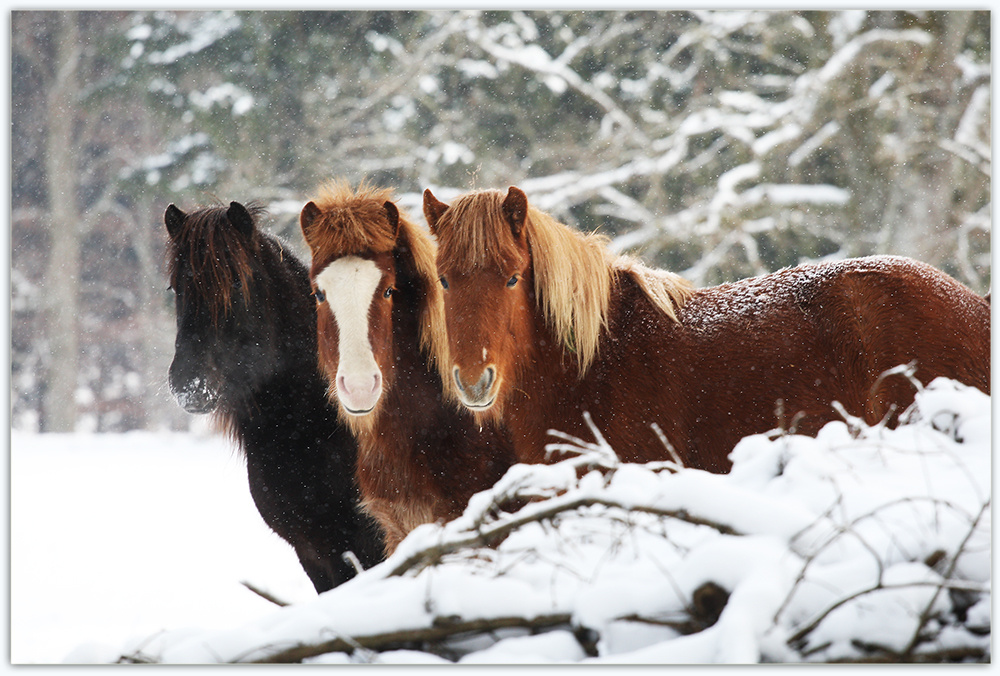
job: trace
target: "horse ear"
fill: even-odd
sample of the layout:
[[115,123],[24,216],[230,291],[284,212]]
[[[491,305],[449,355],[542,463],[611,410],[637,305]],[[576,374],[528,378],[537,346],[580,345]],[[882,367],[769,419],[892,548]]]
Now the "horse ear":
[[515,238],[519,238],[523,229],[527,213],[527,198],[524,192],[516,187],[509,187],[508,193],[501,206],[502,211],[510,226],[513,234]]
[[425,189],[423,194],[424,198],[423,208],[425,217],[428,223],[431,233],[437,235],[436,226],[442,214],[450,207],[435,198],[429,189]]
[[307,244],[312,244],[315,233],[315,227],[322,212],[312,200],[305,205],[300,213],[300,226]]
[[181,228],[187,215],[173,204],[170,204],[167,208],[164,215],[164,220],[170,238],[175,239],[179,236]]
[[397,237],[399,226],[399,213],[398,209],[394,203],[390,201],[385,201],[384,206],[389,223],[393,233],[393,238]]
[[254,230],[254,224],[253,219],[246,207],[240,203],[232,201],[227,212],[227,216],[231,222],[243,236],[250,239]]

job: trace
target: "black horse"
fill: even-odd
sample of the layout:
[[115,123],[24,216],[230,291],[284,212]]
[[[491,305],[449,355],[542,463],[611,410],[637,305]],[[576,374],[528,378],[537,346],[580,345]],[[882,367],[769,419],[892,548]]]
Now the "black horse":
[[250,492],[262,517],[273,530],[292,545],[318,593],[329,590],[355,575],[355,569],[343,555],[352,550],[365,568],[381,561],[384,541],[376,523],[360,511],[355,472],[357,450],[354,436],[340,424],[326,394],[327,384],[317,370],[316,311],[306,267],[274,237],[257,228],[254,221],[264,209],[233,202],[228,206],[204,207],[187,215],[171,203],[164,215],[169,236],[168,259],[170,283],[176,297],[177,332],[174,358],[169,371],[170,388],[179,404],[190,413],[212,413],[236,441],[246,457]]

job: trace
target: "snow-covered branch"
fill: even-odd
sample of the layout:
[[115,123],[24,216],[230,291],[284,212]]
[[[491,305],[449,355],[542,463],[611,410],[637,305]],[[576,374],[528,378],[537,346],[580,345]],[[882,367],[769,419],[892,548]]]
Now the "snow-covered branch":
[[734,449],[732,473],[722,476],[662,463],[639,465],[619,462],[595,429],[593,442],[558,434],[552,450],[572,451],[566,459],[549,465],[516,465],[491,489],[475,495],[463,515],[450,523],[418,526],[387,561],[312,602],[276,610],[273,617],[226,632],[163,634],[120,650],[130,661],[389,661],[418,650],[425,661],[511,661],[527,640],[552,661],[608,663],[984,660],[990,656],[990,401],[986,394],[940,379],[917,393],[917,401],[898,428],[830,423],[814,438],[785,433],[747,437]]

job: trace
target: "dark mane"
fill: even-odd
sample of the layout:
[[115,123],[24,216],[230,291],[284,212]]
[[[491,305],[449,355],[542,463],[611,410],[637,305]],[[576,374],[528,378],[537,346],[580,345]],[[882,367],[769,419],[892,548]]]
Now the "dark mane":
[[[255,257],[259,255],[262,247],[262,235],[255,228],[249,243],[236,240],[241,235],[229,224],[226,205],[212,205],[198,208],[189,213],[176,239],[172,238],[166,252],[168,277],[172,288],[178,288],[177,276],[181,257],[185,257],[192,271],[190,292],[209,308],[214,326],[218,326],[219,320],[227,315],[232,304],[232,290],[237,283],[244,288],[249,288],[254,278]],[[247,203],[246,208],[255,222],[267,212],[265,207],[255,203]]]

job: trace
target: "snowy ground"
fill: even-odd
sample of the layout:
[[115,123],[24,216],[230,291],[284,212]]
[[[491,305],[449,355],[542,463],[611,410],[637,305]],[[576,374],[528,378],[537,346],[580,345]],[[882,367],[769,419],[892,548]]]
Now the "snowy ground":
[[14,434],[11,440],[11,662],[59,663],[76,647],[92,642],[115,643],[169,629],[188,627],[224,628],[266,615],[276,607],[241,586],[242,579],[267,587],[291,601],[316,597],[290,546],[271,532],[259,517],[249,495],[243,462],[223,438],[181,434],[65,435]]
[[[266,530],[249,501],[240,462],[222,442],[188,436],[54,437],[14,435],[12,451],[12,661],[136,661],[195,663],[291,657],[321,662],[444,663],[675,663],[864,660],[942,656],[990,659],[991,399],[943,380],[921,395],[914,421],[894,431],[833,422],[817,438],[756,436],[743,441],[734,452],[734,470],[725,477],[660,465],[618,465],[607,446],[574,444],[584,453],[554,466],[513,468],[493,490],[476,496],[463,517],[445,526],[426,525],[413,532],[390,560],[317,599],[287,546]],[[295,603],[277,610],[238,585],[246,578]],[[458,631],[500,621],[507,627],[490,633]],[[604,468],[578,476],[576,469],[588,465]]]

